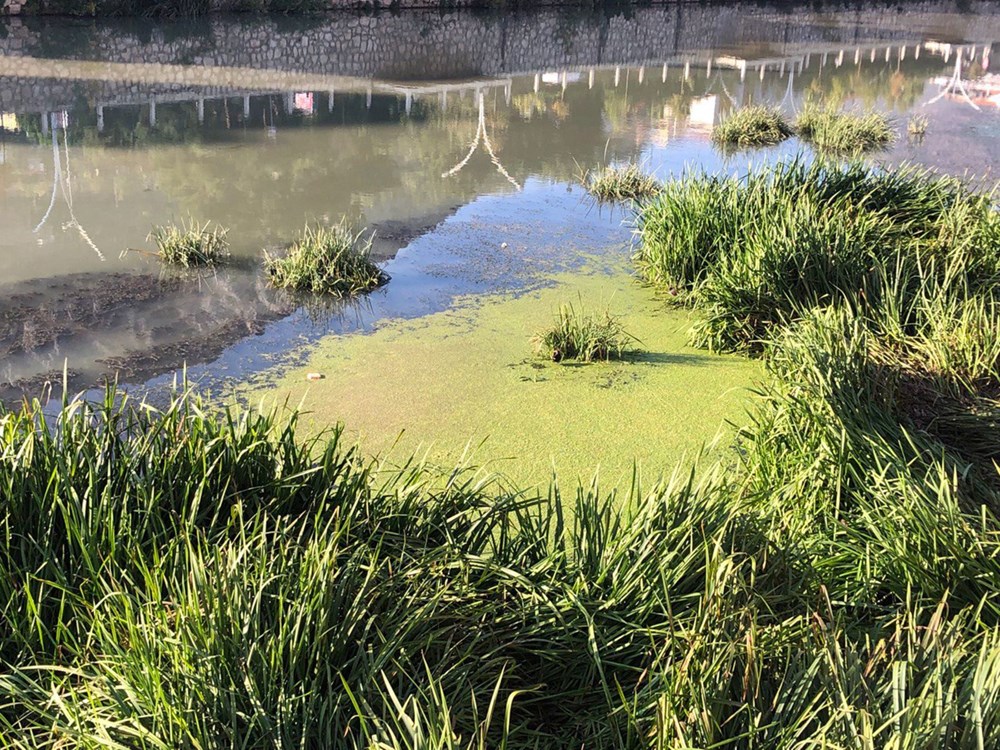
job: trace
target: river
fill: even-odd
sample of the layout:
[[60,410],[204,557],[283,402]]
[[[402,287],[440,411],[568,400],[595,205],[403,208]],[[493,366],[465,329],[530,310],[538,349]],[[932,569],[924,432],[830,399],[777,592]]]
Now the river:
[[[368,331],[390,318],[411,318],[447,308],[457,296],[525,289],[628,243],[627,215],[595,206],[578,184],[583,173],[604,164],[636,162],[665,180],[691,168],[739,172],[751,161],[784,158],[806,148],[796,141],[749,154],[723,155],[709,142],[712,126],[747,102],[771,104],[793,117],[808,102],[891,113],[901,134],[896,146],[874,158],[892,163],[915,162],[955,174],[989,179],[1000,160],[1000,85],[990,75],[992,46],[1000,34],[1000,3],[926,3],[874,8],[672,4],[606,11],[329,13],[296,18],[223,16],[188,21],[0,19],[0,397],[10,402],[42,391],[44,382],[61,382],[66,367],[74,392],[111,380],[134,385],[167,383],[182,367],[204,386],[252,378],[332,332]],[[352,304],[332,304],[270,289],[261,270],[262,250],[285,247],[307,223],[335,223],[343,217],[376,233],[375,252],[393,279],[384,288]],[[212,273],[178,273],[161,267],[146,236],[154,226],[183,220],[212,221],[228,228],[235,262]],[[905,123],[914,113],[928,117],[927,136],[908,138]]]

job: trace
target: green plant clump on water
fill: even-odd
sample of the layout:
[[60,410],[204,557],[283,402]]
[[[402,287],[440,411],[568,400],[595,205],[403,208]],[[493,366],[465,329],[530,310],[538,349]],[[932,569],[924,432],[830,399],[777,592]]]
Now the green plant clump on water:
[[622,167],[605,167],[594,173],[588,173],[582,180],[590,194],[604,203],[642,202],[658,195],[663,185],[653,176],[644,172],[636,163]]
[[773,108],[753,105],[740,108],[733,112],[713,129],[712,136],[713,143],[721,147],[742,148],[769,146],[779,144],[793,135],[794,131],[781,113]]
[[844,154],[860,153],[889,147],[896,139],[896,133],[890,120],[886,115],[875,112],[862,113],[837,111],[819,107],[807,107],[798,117],[795,124],[800,137],[810,143],[819,150],[827,153]]
[[229,257],[227,234],[228,230],[210,223],[200,224],[193,222],[183,222],[179,227],[175,225],[160,226],[153,229],[146,239],[157,247],[157,254],[162,261],[168,264],[187,268],[201,266],[214,266],[225,262]]
[[283,256],[273,256],[265,252],[265,269],[272,283],[279,288],[343,297],[366,293],[386,283],[389,278],[371,258],[372,236],[365,237],[363,232],[356,232],[344,222],[331,227],[308,227]]
[[607,309],[599,313],[589,313],[570,304],[564,304],[559,307],[552,325],[536,334],[533,338],[537,352],[556,362],[568,359],[590,362],[597,360],[620,359],[626,354],[634,338],[626,332],[619,317],[614,315]]

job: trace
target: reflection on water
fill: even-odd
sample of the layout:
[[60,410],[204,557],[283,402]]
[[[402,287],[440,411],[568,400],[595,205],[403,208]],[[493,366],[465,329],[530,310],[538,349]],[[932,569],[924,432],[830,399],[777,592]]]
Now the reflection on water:
[[[79,387],[115,372],[133,382],[172,370],[184,361],[249,373],[247,362],[328,330],[352,330],[389,315],[417,315],[444,306],[455,294],[524,286],[542,269],[569,265],[626,237],[618,216],[601,215],[567,189],[585,167],[637,159],[664,177],[689,165],[738,169],[747,157],[725,160],[708,145],[712,126],[734,108],[751,102],[776,104],[792,116],[808,101],[889,111],[902,121],[917,110],[931,119],[925,142],[903,139],[885,159],[922,161],[955,172],[987,172],[1000,155],[996,114],[1000,82],[989,73],[993,39],[1000,33],[1000,6],[973,3],[961,14],[945,3],[916,12],[667,6],[617,16],[589,13],[326,15],[304,21],[219,19],[178,24],[37,22],[0,25],[0,376],[9,395],[69,361]],[[336,222],[345,215],[378,231],[377,253],[389,263],[393,282],[360,309],[321,314],[267,288],[260,275],[261,248],[283,246],[307,221]],[[164,276],[145,239],[153,225],[189,217],[229,226],[237,263],[207,277]],[[498,251],[498,233],[518,242],[521,251]],[[770,159],[798,148],[788,144],[760,155]]]

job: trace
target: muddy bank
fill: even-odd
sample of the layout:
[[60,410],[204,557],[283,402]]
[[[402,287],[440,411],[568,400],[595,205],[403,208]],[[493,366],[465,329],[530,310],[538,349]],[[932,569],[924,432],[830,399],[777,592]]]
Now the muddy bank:
[[147,275],[114,273],[106,275],[77,274],[50,280],[34,280],[8,288],[0,301],[0,354],[6,359],[15,355],[35,352],[57,345],[62,339],[104,327],[111,328],[124,322],[122,318],[131,307],[154,305],[165,297],[177,291],[181,284],[180,279],[165,279]]
[[9,402],[37,395],[45,382],[52,380],[61,383],[64,364],[69,363],[69,389],[76,391],[112,380],[136,382],[193,363],[210,361],[235,340],[259,334],[268,322],[287,316],[299,306],[296,300],[265,287],[252,275],[233,271],[201,276],[159,275],[138,273],[78,274],[32,281],[0,289],[0,353],[4,361],[0,376],[0,399]]

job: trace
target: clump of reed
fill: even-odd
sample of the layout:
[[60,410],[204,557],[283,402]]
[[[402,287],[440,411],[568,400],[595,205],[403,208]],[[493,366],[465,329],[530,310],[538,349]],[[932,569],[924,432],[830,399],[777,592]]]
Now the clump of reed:
[[628,352],[632,343],[636,341],[625,329],[619,316],[613,315],[608,308],[596,313],[591,313],[567,303],[560,306],[551,325],[535,334],[533,341],[537,352],[555,362],[571,359],[586,362],[601,360],[620,359]]
[[390,279],[371,258],[372,241],[373,237],[352,229],[345,221],[331,227],[308,225],[284,255],[276,256],[265,253],[265,269],[272,284],[280,288],[338,297],[347,297],[368,292],[386,283]]
[[[1000,219],[990,195],[973,192],[958,180],[911,168],[887,171],[858,164],[799,161],[753,171],[740,179],[692,175],[674,184],[639,216],[642,244],[635,258],[644,277],[659,285],[679,288],[696,311],[694,343],[711,349],[760,352],[776,377],[770,404],[757,418],[741,454],[768,468],[756,490],[787,493],[787,503],[802,502],[805,475],[811,487],[837,488],[837,505],[862,502],[849,493],[867,494],[886,470],[938,498],[945,490],[930,479],[962,474],[963,480],[946,491],[955,507],[1000,509],[996,466],[1000,464],[1000,445],[995,427],[1000,419]],[[754,459],[750,446],[757,442],[775,445],[786,442]],[[899,486],[878,490],[896,499]]]
[[187,268],[203,266],[215,266],[225,262],[229,257],[228,230],[210,222],[202,224],[192,221],[184,221],[180,226],[173,224],[155,227],[147,236],[147,240],[155,245],[158,257],[166,263]]
[[822,107],[812,106],[806,108],[796,120],[796,129],[801,138],[805,140],[821,151],[839,154],[848,154],[865,152],[889,147],[896,139],[896,133],[891,121],[886,115],[875,112],[858,113],[838,111]]
[[617,167],[607,166],[594,173],[588,173],[582,178],[588,192],[601,202],[609,203],[640,202],[654,198],[660,191],[663,185],[654,177],[644,171],[635,163]]
[[717,146],[736,149],[777,145],[793,135],[794,131],[778,109],[758,105],[740,107],[734,111],[715,127],[712,132],[712,140]]
[[739,179],[694,174],[668,185],[661,197],[643,209],[638,218],[641,242],[635,258],[641,274],[656,285],[677,290],[703,311],[695,342],[716,350],[758,349],[774,332],[800,316],[805,309],[838,302],[877,318],[892,304],[912,317],[921,301],[958,277],[973,290],[987,289],[996,277],[1000,255],[993,250],[1000,234],[1000,221],[989,196],[970,192],[959,181],[914,169],[884,171],[860,165],[799,161],[755,170]]

